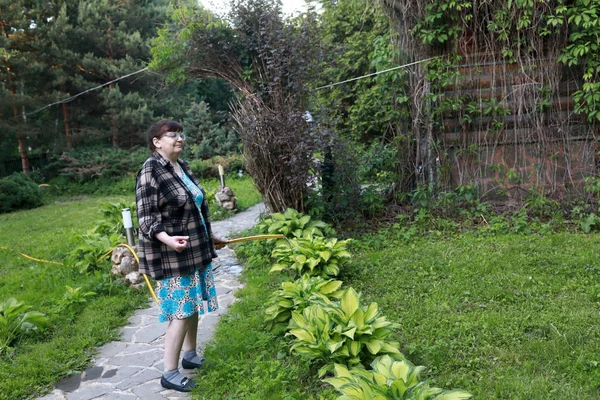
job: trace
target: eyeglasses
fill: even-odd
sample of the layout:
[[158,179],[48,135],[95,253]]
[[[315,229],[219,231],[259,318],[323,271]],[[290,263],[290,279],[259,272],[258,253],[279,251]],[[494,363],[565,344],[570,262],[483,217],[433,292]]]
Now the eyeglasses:
[[177,140],[182,139],[180,140],[184,141],[186,140],[186,136],[185,134],[181,132],[167,132],[163,134],[162,137],[167,137],[171,139]]

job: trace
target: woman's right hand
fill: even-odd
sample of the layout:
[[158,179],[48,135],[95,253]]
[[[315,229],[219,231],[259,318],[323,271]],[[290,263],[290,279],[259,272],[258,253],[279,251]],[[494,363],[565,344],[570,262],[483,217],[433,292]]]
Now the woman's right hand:
[[189,239],[189,236],[170,236],[165,232],[161,232],[156,235],[156,238],[165,244],[170,248],[178,252],[182,252],[185,248]]

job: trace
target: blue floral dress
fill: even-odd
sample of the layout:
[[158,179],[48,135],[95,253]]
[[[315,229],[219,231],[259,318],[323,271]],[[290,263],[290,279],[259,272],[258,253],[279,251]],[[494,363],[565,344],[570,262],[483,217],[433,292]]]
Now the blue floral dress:
[[[191,317],[195,313],[204,314],[204,308],[203,301],[207,301],[207,308],[209,313],[218,310],[217,296],[212,268],[212,263],[208,267],[201,272],[197,270],[192,274],[167,278],[157,281],[157,296],[159,300],[159,322],[163,322]],[[189,177],[183,172],[181,179],[188,189],[194,195],[195,203],[199,210],[203,200],[203,194],[197,185],[193,183]]]

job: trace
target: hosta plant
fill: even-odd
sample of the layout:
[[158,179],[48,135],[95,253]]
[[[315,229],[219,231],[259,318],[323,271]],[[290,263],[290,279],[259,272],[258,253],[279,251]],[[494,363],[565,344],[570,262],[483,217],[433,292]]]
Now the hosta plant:
[[470,399],[473,395],[462,390],[446,390],[435,387],[431,387],[424,381],[420,381],[419,375],[425,367],[421,366],[416,367],[404,360],[395,360],[386,355],[377,358],[371,363],[372,371],[359,368],[348,369],[345,365],[336,364],[334,368],[334,378],[323,379],[342,394],[337,400],[461,400]]
[[270,296],[265,313],[268,328],[272,330],[279,330],[288,326],[293,311],[301,312],[308,306],[312,304],[327,304],[333,299],[339,299],[343,293],[339,288],[343,285],[341,281],[331,279],[327,280],[320,277],[312,277],[304,274],[301,278],[293,282],[283,282],[280,289],[276,291]]
[[338,275],[341,267],[351,255],[347,250],[347,244],[349,240],[339,240],[335,238],[325,238],[308,233],[302,238],[293,239],[278,244],[271,254],[277,262],[271,268],[270,272],[284,271],[290,271],[295,278],[306,274],[312,276],[333,277]]
[[109,264],[106,260],[106,253],[122,242],[122,237],[118,234],[114,233],[109,236],[96,233],[89,234],[77,235],[76,239],[80,243],[68,253],[64,261],[65,265],[77,268],[81,274],[88,273],[97,270],[102,269],[101,261],[103,260],[108,269]]
[[329,234],[333,232],[329,225],[322,221],[313,219],[310,215],[306,215],[290,208],[283,213],[275,213],[265,219],[256,225],[259,231],[263,233],[276,234],[282,234],[289,238],[298,238],[302,237],[307,233],[311,233],[317,236],[324,236],[324,232]]
[[0,355],[6,350],[10,349],[10,345],[21,335],[29,334],[42,331],[44,327],[48,326],[49,322],[48,318],[43,313],[35,311],[29,311],[32,307],[18,301],[14,298],[9,298],[0,304]]
[[344,291],[339,302],[333,302],[327,305],[316,304],[306,307],[302,313],[292,311],[292,318],[289,331],[286,335],[293,336],[291,351],[307,358],[321,361],[325,364],[319,371],[319,377],[332,370],[335,363],[343,364],[349,367],[361,365],[366,366],[376,357],[387,354],[398,359],[405,359],[399,350],[399,344],[390,338],[394,330],[399,326],[388,321],[380,313],[376,303],[372,303],[367,307],[359,305],[359,296],[353,288],[349,288]]

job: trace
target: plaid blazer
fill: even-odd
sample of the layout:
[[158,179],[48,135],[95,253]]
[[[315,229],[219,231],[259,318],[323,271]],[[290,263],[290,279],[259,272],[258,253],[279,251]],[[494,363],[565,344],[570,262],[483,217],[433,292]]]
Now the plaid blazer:
[[[201,270],[211,263],[212,258],[217,257],[214,247],[205,190],[200,185],[184,161],[178,160],[179,164],[190,178],[202,191],[205,197],[199,212],[192,195],[183,182],[176,174],[170,162],[155,151],[145,162],[138,173],[136,180],[136,203],[139,228],[139,271],[152,277],[158,279],[189,274],[197,269]],[[188,245],[180,254],[155,238],[156,234],[164,231],[173,236],[189,236]],[[202,223],[200,210],[204,219],[205,227]]]

